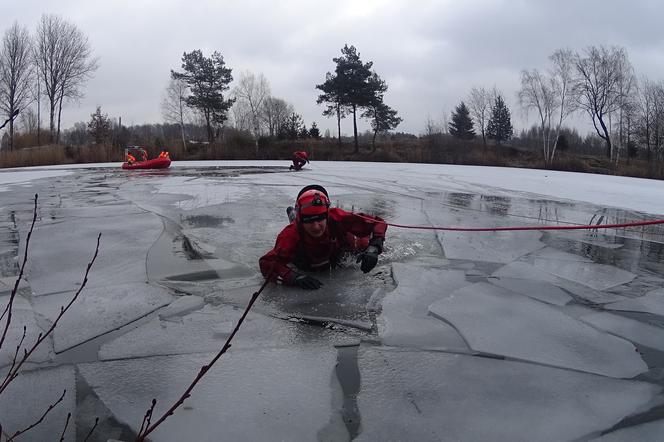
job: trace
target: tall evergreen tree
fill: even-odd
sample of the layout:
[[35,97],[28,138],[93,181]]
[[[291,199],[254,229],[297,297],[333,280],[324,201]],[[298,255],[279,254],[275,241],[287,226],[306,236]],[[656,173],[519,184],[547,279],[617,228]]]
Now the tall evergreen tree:
[[457,138],[469,140],[475,138],[474,125],[472,119],[471,119],[469,110],[463,101],[460,103],[451,114],[451,121],[448,126],[450,134]]
[[511,123],[511,119],[510,112],[500,94],[498,94],[493,105],[490,118],[487,127],[487,134],[488,138],[495,140],[497,144],[499,144],[510,139],[513,134],[513,127]]
[[326,82],[315,86],[315,87],[323,92],[317,99],[317,104],[327,103],[327,107],[325,111],[322,112],[325,117],[337,116],[338,135],[338,141],[341,145],[341,135],[340,122],[342,118],[345,118],[347,109],[343,103],[343,95],[340,83],[337,76],[328,72],[326,75]]
[[355,154],[359,151],[357,128],[357,110],[369,105],[374,95],[371,89],[369,80],[372,75],[371,68],[374,62],[363,63],[358,52],[354,46],[345,45],[341,50],[342,56],[332,60],[337,64],[335,71],[339,82],[342,93],[342,103],[349,109],[353,116]]
[[312,122],[312,124],[310,130],[308,131],[309,137],[315,139],[319,139],[321,138],[320,131],[315,122]]
[[97,106],[95,113],[91,114],[91,118],[88,124],[88,131],[93,138],[96,144],[101,144],[108,140],[110,136],[111,132],[111,122],[106,114],[102,114],[100,106]]
[[189,53],[184,53],[182,59],[182,67],[184,73],[171,71],[171,77],[175,80],[182,80],[188,85],[191,93],[186,99],[187,105],[199,110],[205,118],[208,138],[208,142],[213,142],[215,137],[214,125],[221,125],[227,118],[227,113],[236,99],[224,99],[223,92],[229,89],[229,84],[233,79],[231,74],[232,69],[226,67],[223,57],[217,50],[208,58],[203,56],[201,50],[195,50]]

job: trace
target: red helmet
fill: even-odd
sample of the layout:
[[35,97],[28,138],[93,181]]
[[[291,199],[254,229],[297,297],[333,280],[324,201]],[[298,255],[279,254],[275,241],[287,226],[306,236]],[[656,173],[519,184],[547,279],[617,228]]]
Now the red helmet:
[[299,195],[296,204],[297,221],[305,223],[323,220],[327,218],[327,214],[330,203],[328,196],[325,193],[318,189],[311,189],[303,192]]

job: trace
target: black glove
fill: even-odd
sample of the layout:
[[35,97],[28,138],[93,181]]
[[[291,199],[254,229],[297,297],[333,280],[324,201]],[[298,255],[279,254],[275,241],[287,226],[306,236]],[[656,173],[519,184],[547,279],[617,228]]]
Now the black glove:
[[323,284],[322,282],[315,278],[311,276],[305,274],[301,274],[297,273],[294,277],[292,281],[292,285],[294,285],[304,289],[313,290],[319,289]]
[[366,273],[372,270],[377,264],[378,259],[378,255],[382,253],[383,247],[384,238],[380,237],[374,237],[369,241],[369,245],[365,251],[359,255],[357,259],[357,263],[361,263],[361,270]]

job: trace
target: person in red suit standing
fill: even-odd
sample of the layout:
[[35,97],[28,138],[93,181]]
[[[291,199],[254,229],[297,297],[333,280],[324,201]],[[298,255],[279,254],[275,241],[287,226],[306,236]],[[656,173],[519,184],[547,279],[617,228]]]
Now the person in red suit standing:
[[382,251],[387,225],[380,217],[351,213],[339,208],[331,208],[328,194],[322,186],[310,185],[302,189],[297,198],[295,208],[289,207],[287,212],[291,221],[278,235],[274,247],[258,260],[260,269],[264,277],[281,284],[299,287],[305,289],[319,289],[323,282],[303,271],[318,271],[334,267],[349,254],[355,255],[362,271],[366,273],[374,268]]
[[294,163],[290,166],[290,170],[294,170],[299,171],[305,165],[303,164],[309,163],[307,151],[297,151],[293,153],[292,162]]

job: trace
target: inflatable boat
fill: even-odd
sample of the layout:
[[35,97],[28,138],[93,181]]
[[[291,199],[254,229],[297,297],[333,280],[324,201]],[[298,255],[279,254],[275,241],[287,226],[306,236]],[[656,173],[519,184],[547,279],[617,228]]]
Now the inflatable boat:
[[166,157],[159,157],[151,159],[144,161],[138,161],[130,163],[126,162],[122,164],[122,169],[128,170],[135,169],[164,169],[169,167],[171,163],[170,158]]

